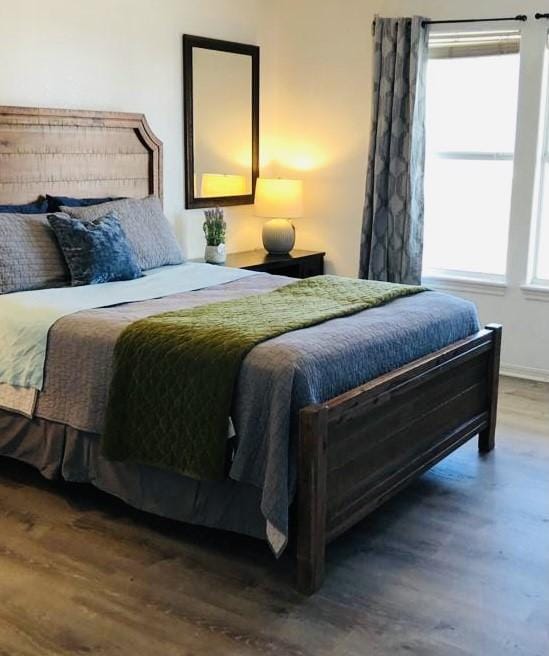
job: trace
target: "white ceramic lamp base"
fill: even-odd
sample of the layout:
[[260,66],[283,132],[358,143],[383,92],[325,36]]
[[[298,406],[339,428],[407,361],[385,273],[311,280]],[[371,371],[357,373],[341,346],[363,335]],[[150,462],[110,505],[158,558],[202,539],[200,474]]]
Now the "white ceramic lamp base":
[[272,219],[263,224],[262,237],[264,248],[271,254],[287,254],[292,250],[295,244],[295,229],[292,223],[287,219]]

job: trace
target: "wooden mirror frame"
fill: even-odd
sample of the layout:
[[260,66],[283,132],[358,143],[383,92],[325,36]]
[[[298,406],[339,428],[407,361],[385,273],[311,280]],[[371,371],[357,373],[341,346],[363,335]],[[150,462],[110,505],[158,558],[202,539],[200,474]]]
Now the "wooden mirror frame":
[[[184,34],[183,39],[184,105],[184,138],[185,160],[185,205],[186,209],[206,208],[218,206],[247,205],[254,203],[256,182],[259,174],[259,86],[260,54],[257,46]],[[252,193],[244,195],[200,198],[195,196],[194,181],[194,147],[193,88],[193,51],[195,47],[250,56],[252,64],[252,164]]]

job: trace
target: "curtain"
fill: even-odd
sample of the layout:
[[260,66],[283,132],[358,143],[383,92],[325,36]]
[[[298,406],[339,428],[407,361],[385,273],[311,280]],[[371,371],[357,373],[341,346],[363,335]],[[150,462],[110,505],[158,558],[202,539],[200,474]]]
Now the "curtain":
[[425,157],[425,73],[428,56],[428,30],[422,27],[423,18],[377,18],[375,22],[372,123],[361,240],[359,277],[408,284],[419,284],[421,280],[424,204],[423,184]]

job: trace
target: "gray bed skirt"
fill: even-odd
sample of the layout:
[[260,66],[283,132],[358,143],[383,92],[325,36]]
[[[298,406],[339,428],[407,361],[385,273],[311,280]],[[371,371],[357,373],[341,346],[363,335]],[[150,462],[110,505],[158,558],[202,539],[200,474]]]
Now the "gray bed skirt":
[[131,506],[150,513],[188,523],[232,531],[265,540],[265,519],[260,511],[261,492],[258,488],[228,479],[221,481],[199,481],[148,466],[107,461],[100,453],[100,438],[97,434],[83,432],[62,424],[36,418],[32,420],[16,414],[0,410],[0,455],[20,460],[35,467],[48,479],[63,479],[70,482],[88,483],[123,500]]

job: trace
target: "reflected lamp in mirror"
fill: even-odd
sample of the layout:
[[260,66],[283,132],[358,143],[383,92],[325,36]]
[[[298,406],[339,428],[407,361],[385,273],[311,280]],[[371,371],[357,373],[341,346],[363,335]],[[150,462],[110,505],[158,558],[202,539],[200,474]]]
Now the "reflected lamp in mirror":
[[206,198],[232,196],[239,196],[246,193],[246,178],[242,175],[231,175],[211,173],[205,173],[202,175],[201,188],[201,197]]
[[254,215],[271,219],[263,225],[262,236],[264,248],[271,254],[287,254],[293,249],[295,242],[295,229],[290,220],[303,216],[303,184],[301,180],[289,179],[274,179],[258,178],[256,187]]

